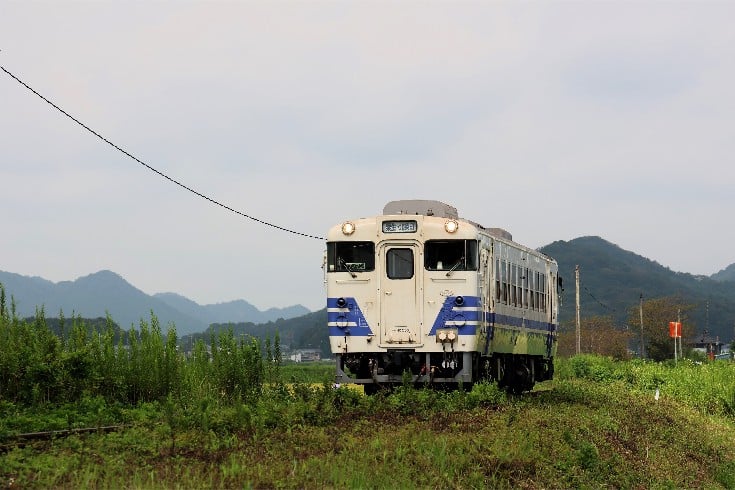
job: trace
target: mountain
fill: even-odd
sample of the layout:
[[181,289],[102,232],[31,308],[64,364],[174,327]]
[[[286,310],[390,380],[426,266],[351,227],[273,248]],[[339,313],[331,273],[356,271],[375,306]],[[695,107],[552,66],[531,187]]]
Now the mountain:
[[710,276],[713,280],[720,281],[731,281],[735,282],[735,264],[732,264],[724,269]]
[[[656,262],[621,248],[599,237],[589,236],[567,241],[555,241],[539,250],[556,259],[559,265],[559,272],[564,280],[563,301],[560,316],[562,322],[573,320],[575,307],[575,266],[580,265],[580,292],[581,316],[611,315],[621,324],[627,323],[630,309],[638,305],[641,293],[645,299],[673,296],[681,298],[684,303],[696,305],[689,315],[698,332],[706,330],[712,335],[728,340],[732,338],[735,324],[735,282],[673,271]],[[735,269],[735,264],[718,274]]]
[[102,317],[109,313],[115,322],[125,329],[139,325],[141,318],[149,322],[151,310],[155,314],[164,330],[171,323],[175,324],[178,335],[204,331],[211,323],[238,322],[247,321],[264,322],[306,314],[309,310],[300,305],[280,309],[272,308],[263,312],[243,300],[203,306],[182,296],[172,293],[149,295],[136,288],[114,272],[104,270],[75,280],[56,283],[37,277],[29,277],[0,270],[0,282],[5,289],[9,307],[11,295],[15,301],[18,317],[34,316],[36,307],[43,307],[47,317],[56,317],[62,309],[67,319],[73,313],[89,318]]
[[264,311],[260,311],[256,307],[244,300],[237,300],[214,304],[200,305],[195,302],[175,293],[158,293],[153,296],[174,308],[204,322],[208,325],[215,323],[243,322],[264,323],[282,318],[287,319],[309,314],[310,310],[300,305],[295,305],[283,308],[270,308]]

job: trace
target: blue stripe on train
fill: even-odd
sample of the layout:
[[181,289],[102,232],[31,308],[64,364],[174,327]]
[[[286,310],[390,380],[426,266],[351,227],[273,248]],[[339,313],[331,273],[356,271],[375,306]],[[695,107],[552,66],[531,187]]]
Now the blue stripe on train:
[[338,298],[327,298],[327,314],[329,330],[329,336],[336,336],[341,337],[346,335],[357,336],[367,336],[374,335],[354,297],[345,297],[346,305],[344,308],[339,308],[337,304]]
[[438,328],[457,328],[459,335],[475,335],[478,327],[483,315],[480,309],[480,298],[475,296],[462,296],[461,304],[457,304],[457,300],[458,296],[448,296],[445,300],[428,335],[435,335]]
[[[482,316],[479,297],[464,296],[461,306],[456,304],[456,296],[451,296],[446,298],[444,303],[429,333],[434,336],[437,328],[456,328],[459,335],[475,335]],[[327,298],[327,311],[329,331],[330,336],[342,336],[346,335],[361,336],[373,335],[373,332],[361,311],[355,299],[351,297],[344,297],[347,303],[344,308],[339,308],[337,304],[337,298]]]
[[538,330],[550,330],[554,324],[544,321],[538,321],[520,317],[495,313],[489,313],[488,322],[492,324],[498,323],[504,325],[516,327],[523,327]]
[[[489,327],[485,348],[486,353],[494,334],[494,328],[496,324],[548,331],[550,345],[555,327],[552,323],[527,319],[520,317],[489,312],[480,312],[480,298],[475,296],[463,296],[462,305],[457,305],[456,296],[448,296],[445,300],[428,335],[435,335],[438,328],[456,328],[459,335],[475,335],[481,325],[483,318]],[[358,305],[356,300],[352,297],[345,297],[346,305],[343,309],[337,306],[337,298],[327,298],[329,335],[341,337],[346,335],[357,336],[369,336],[374,334]]]

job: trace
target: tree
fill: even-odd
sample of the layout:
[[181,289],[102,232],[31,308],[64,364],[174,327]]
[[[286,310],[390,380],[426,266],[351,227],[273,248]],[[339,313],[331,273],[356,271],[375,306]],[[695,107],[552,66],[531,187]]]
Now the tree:
[[[580,320],[580,344],[582,353],[589,353],[612,357],[616,359],[626,359],[630,357],[628,351],[628,342],[633,333],[615,325],[614,320],[611,316],[591,316]],[[558,352],[559,356],[572,356],[576,354],[576,327],[572,324],[566,324],[560,330]]]
[[[674,344],[673,339],[669,337],[669,322],[681,320],[682,324],[682,338],[693,337],[697,327],[690,319],[687,313],[694,309],[695,305],[683,303],[682,299],[675,297],[664,297],[646,300],[642,302],[643,320],[643,339],[646,356],[657,361],[674,358]],[[637,303],[629,309],[628,321],[632,331],[635,332],[635,337],[640,343],[641,335],[641,315],[640,311],[641,305]]]

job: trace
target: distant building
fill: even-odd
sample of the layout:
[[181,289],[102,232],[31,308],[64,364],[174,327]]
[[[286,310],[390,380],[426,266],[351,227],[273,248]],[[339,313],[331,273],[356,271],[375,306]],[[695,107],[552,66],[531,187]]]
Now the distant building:
[[706,330],[701,336],[689,340],[686,344],[694,350],[704,353],[709,359],[712,359],[723,354],[723,348],[725,347],[725,343],[720,341],[719,336],[714,337],[710,336]]
[[290,359],[295,362],[303,362],[318,361],[321,359],[321,355],[320,350],[316,349],[302,349],[298,350],[291,354]]

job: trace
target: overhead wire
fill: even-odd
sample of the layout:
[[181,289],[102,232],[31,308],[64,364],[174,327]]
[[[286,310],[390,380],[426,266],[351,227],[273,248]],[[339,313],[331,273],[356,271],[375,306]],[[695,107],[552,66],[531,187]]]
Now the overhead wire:
[[240,211],[188,186],[164,173],[143,161],[105,137],[101,134],[79,120],[30,86],[3,66],[0,65],[0,69],[20,84],[64,115],[89,132],[121,153],[132,159],[149,170],[178,186],[222,208],[263,225],[296,235],[321,240],[326,238],[297,231],[268,222]]
[[592,294],[592,293],[586,286],[582,285],[582,286],[589,296],[596,302],[606,310],[610,311],[614,314],[616,310],[613,307],[612,309],[603,303]]

